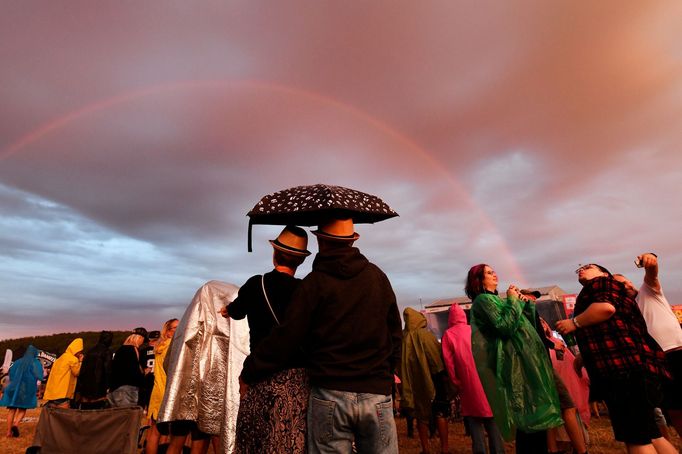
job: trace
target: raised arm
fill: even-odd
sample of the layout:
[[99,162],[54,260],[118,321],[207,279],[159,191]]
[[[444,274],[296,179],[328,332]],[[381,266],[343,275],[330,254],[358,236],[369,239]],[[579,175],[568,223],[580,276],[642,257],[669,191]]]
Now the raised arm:
[[223,308],[222,308],[220,312],[223,317],[239,320],[244,319],[247,315],[250,303],[251,305],[254,301],[250,301],[248,295],[253,295],[254,293],[253,287],[259,288],[261,276],[252,276],[240,289],[236,298],[230,304]]
[[645,270],[644,282],[650,287],[660,294],[661,290],[660,282],[658,278],[658,263],[657,256],[652,253],[645,253],[637,257]]

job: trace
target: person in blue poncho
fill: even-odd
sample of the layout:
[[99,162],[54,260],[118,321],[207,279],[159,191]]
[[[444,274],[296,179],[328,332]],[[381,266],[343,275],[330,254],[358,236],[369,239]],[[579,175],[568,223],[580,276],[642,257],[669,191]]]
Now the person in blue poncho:
[[43,369],[42,365],[38,359],[38,351],[33,345],[29,345],[23,357],[13,363],[9,371],[9,383],[0,402],[0,406],[4,406],[8,408],[7,424],[7,437],[18,437],[19,433],[18,426],[25,414],[27,409],[37,408],[37,384],[43,377]]
[[552,367],[543,345],[534,327],[535,306],[522,298],[517,287],[511,285],[502,299],[497,293],[498,280],[495,271],[485,263],[471,267],[467,277],[465,292],[473,301],[471,311],[472,341],[472,351],[480,379],[493,412],[495,422],[504,438],[509,441],[516,435],[516,453],[521,454],[547,454],[546,429],[562,425],[559,401],[552,374]]

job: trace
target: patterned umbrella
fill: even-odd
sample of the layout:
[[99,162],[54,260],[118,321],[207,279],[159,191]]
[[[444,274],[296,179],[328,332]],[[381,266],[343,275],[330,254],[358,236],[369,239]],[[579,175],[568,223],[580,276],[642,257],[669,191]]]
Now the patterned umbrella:
[[374,223],[399,215],[383,201],[379,197],[344,187],[320,184],[305,186],[299,186],[283,190],[264,196],[247,215],[249,219],[249,252],[251,252],[251,229],[253,224],[282,225],[292,224],[302,226],[308,226],[317,225],[323,220],[331,215],[351,217],[355,223]]

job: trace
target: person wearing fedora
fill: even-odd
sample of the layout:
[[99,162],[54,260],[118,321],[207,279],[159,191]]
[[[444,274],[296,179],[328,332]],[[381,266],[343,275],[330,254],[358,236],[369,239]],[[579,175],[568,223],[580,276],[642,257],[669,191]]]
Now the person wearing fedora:
[[[282,452],[301,453],[306,452],[306,418],[309,390],[308,378],[304,368],[303,352],[299,350],[288,357],[279,370],[245,390],[242,394],[237,420],[235,452],[240,453]],[[297,268],[310,253],[307,249],[307,233],[299,227],[287,225],[275,240],[270,240],[273,250],[274,270],[268,273],[251,277],[239,290],[237,298],[222,311],[224,316],[239,319],[247,318],[250,330],[250,347],[251,351],[263,342],[274,328],[284,320],[293,293],[302,281],[294,277]]]
[[312,233],[316,236],[319,248],[310,273],[305,277],[295,293],[281,325],[263,342],[253,348],[242,369],[241,380],[250,385],[281,369],[303,348],[306,354],[306,367],[311,385],[308,409],[308,453],[351,452],[353,443],[358,453],[398,453],[398,445],[391,393],[394,372],[401,359],[402,326],[394,292],[387,277],[378,267],[367,260],[353,244],[358,238],[352,219],[331,219],[322,223]]

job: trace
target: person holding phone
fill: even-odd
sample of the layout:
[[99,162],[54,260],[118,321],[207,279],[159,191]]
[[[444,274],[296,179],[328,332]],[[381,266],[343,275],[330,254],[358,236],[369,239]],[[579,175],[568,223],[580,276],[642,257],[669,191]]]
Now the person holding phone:
[[558,320],[555,327],[562,335],[574,333],[592,386],[596,388],[606,403],[616,440],[625,443],[628,453],[678,453],[675,447],[663,437],[657,425],[654,410],[660,403],[660,383],[669,377],[665,367],[665,360],[662,349],[649,334],[643,317],[636,303],[633,291],[614,279],[611,273],[603,266],[593,263],[580,266],[576,271],[579,281],[583,287],[577,298],[573,319]]
[[553,378],[550,360],[534,327],[536,309],[533,304],[520,298],[520,291],[516,285],[510,285],[504,299],[497,292],[498,279],[494,270],[488,264],[479,264],[470,269],[467,276],[465,291],[471,301],[472,351],[480,379],[492,410],[495,422],[504,438],[509,441],[516,435],[516,452],[520,454],[547,454],[547,430],[562,425],[559,399]]
[[662,407],[666,409],[672,423],[678,433],[682,433],[682,328],[667,299],[663,292],[658,276],[659,264],[657,255],[650,252],[638,255],[635,260],[635,265],[639,268],[644,268],[644,276],[642,284],[638,290],[631,281],[621,274],[614,274],[613,278],[624,285],[627,289],[635,294],[635,300],[645,320],[648,332],[662,348],[665,354],[666,366],[672,377],[672,381],[664,381]]

